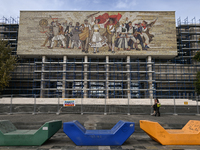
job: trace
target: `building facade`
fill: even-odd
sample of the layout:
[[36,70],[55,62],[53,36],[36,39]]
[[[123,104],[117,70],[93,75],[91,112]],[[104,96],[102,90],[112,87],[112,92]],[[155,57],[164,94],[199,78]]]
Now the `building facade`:
[[[27,26],[33,33],[33,35],[29,34],[29,38],[21,36],[25,28],[23,22],[24,16],[20,16],[20,23],[16,20],[12,18],[3,18],[0,25],[0,34],[2,39],[8,41],[13,49],[13,55],[17,55],[19,59],[18,64],[12,75],[12,79],[9,86],[2,93],[2,95],[11,95],[15,96],[24,95],[28,97],[34,97],[34,93],[37,97],[46,98],[54,97],[71,98],[104,98],[108,99],[113,98],[130,98],[134,99],[159,97],[160,98],[194,98],[196,95],[194,85],[196,74],[200,69],[200,64],[196,62],[192,59],[195,54],[199,49],[200,24],[194,18],[190,23],[187,18],[182,23],[181,19],[177,19],[177,27],[173,26],[176,37],[171,41],[164,40],[164,47],[162,52],[156,50],[151,53],[147,50],[143,50],[139,45],[140,51],[132,50],[126,53],[120,49],[114,53],[105,53],[100,55],[93,53],[93,48],[91,48],[89,53],[78,53],[73,55],[69,52],[65,54],[65,49],[58,52],[46,47],[44,54],[39,48],[37,52],[33,47],[41,46],[36,42],[35,46],[33,42],[35,39],[31,36],[35,36],[39,39],[45,39],[46,32],[43,31],[45,24],[45,15],[41,15],[39,19],[35,18],[39,24],[39,32],[35,35],[34,27]],[[159,17],[163,12],[158,15],[158,20],[155,24],[154,39],[161,39],[158,43],[162,41],[162,36],[168,35],[170,31],[163,32],[159,27],[163,25],[159,21]],[[177,48],[173,51],[168,51],[164,48],[174,49],[170,42],[175,43]],[[150,21],[146,19],[148,23],[155,21],[155,17],[151,17]],[[51,15],[52,22],[59,19],[59,16],[52,19]],[[126,23],[126,16],[121,24]],[[157,31],[161,34],[159,38]],[[105,14],[103,11],[101,16]],[[41,37],[37,36],[41,33]],[[116,44],[114,49],[117,49]],[[122,17],[124,15],[122,11]],[[145,20],[143,16],[142,20]],[[78,50],[79,46],[76,49]]]

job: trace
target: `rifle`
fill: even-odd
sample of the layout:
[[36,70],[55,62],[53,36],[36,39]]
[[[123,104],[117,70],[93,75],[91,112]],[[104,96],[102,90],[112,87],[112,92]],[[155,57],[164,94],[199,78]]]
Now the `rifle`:
[[86,16],[86,18],[89,18],[99,13],[100,13],[100,11],[95,13],[94,13],[90,15]]
[[146,25],[150,28],[153,27],[153,26],[157,20],[158,18],[158,17],[155,19],[156,20]]

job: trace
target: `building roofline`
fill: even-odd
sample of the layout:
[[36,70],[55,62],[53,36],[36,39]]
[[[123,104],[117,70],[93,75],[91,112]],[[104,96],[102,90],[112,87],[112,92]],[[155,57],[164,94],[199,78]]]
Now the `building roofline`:
[[103,12],[177,12],[175,11],[140,11],[126,10],[114,10],[110,11],[104,10],[38,10],[40,11],[36,10],[20,10],[20,12],[79,12],[77,11],[82,12],[98,12],[96,11]]

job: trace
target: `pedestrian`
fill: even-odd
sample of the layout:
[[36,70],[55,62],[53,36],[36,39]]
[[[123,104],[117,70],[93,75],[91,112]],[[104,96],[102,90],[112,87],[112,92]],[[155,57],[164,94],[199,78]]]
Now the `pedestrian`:
[[157,113],[159,117],[160,115],[159,109],[161,105],[158,99],[156,99],[156,106],[155,104],[156,111],[155,116],[157,116]]
[[156,98],[154,101],[154,105],[150,106],[153,107],[154,112],[153,112],[152,116],[154,116],[156,113],[156,104],[157,106],[156,102]]

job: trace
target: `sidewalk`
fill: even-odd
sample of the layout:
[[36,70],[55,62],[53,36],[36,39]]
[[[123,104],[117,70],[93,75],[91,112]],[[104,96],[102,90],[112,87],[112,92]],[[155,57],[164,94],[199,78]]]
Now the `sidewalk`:
[[199,120],[200,116],[196,116],[192,115],[190,116],[180,115],[176,116],[172,115],[161,115],[161,117],[157,117],[148,115],[90,115],[86,114],[82,115],[78,114],[61,114],[63,115],[47,114],[32,115],[28,114],[17,114],[15,115],[0,115],[0,120],[9,120],[15,125],[19,128],[24,129],[36,129],[40,127],[43,123],[52,120],[61,120],[65,122],[73,120],[77,120],[87,128],[85,129],[109,129],[120,120],[123,120],[135,122],[135,131],[127,141],[121,146],[76,146],[62,131],[62,129],[57,133],[48,141],[41,146],[16,146],[4,147],[0,146],[0,150],[6,150],[4,149],[15,150],[13,149],[24,150],[26,149],[31,150],[58,150],[79,149],[126,149],[154,149],[158,150],[162,149],[169,150],[181,150],[185,149],[196,150],[200,149],[200,146],[163,146],[158,143],[154,141],[145,133],[139,128],[139,120],[149,120],[158,122],[165,128],[181,128],[190,120]]

